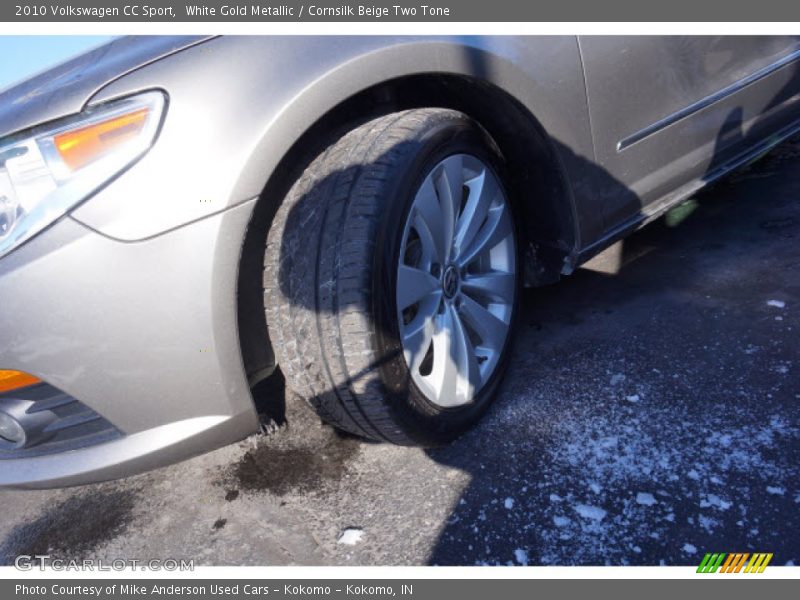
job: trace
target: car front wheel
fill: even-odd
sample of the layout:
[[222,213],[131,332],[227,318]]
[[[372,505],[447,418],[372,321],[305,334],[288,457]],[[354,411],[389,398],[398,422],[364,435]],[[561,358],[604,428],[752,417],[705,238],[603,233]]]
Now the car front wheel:
[[517,239],[512,207],[502,180],[503,164],[499,151],[487,134],[464,114],[444,109],[415,109],[381,117],[361,125],[332,145],[308,167],[286,196],[270,228],[265,256],[264,293],[270,337],[289,387],[312,404],[322,417],[335,426],[361,436],[401,444],[431,446],[453,439],[476,421],[491,401],[508,359],[519,290]]

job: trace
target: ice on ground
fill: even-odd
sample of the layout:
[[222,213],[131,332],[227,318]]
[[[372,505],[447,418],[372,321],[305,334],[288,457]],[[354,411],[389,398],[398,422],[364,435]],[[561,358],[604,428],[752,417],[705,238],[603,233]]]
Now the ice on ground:
[[553,519],[554,524],[558,527],[564,527],[571,523],[571,519],[567,517],[563,516],[554,516]]
[[710,444],[720,445],[723,447],[727,448],[731,446],[733,439],[731,434],[725,433],[714,432],[705,440]]
[[700,506],[704,508],[710,507],[714,507],[723,510],[727,510],[732,506],[732,502],[727,501],[714,494],[707,494],[704,499],[700,500]]
[[710,533],[713,531],[714,527],[720,523],[715,519],[711,518],[704,515],[699,515],[698,520],[701,527],[705,530]]
[[653,495],[649,493],[641,492],[637,493],[636,502],[641,505],[651,506],[657,503],[657,501]]
[[615,386],[622,382],[626,379],[625,375],[621,373],[617,373],[612,376],[610,381],[610,385]]
[[509,509],[513,509],[514,505],[514,499],[510,497],[509,497],[505,499],[504,504],[505,508],[511,510]]
[[769,494],[778,495],[784,495],[785,491],[785,488],[781,487],[773,486],[768,486],[767,485],[766,490]]
[[342,533],[337,541],[337,544],[344,545],[354,545],[360,542],[364,534],[363,530],[356,528],[346,528]]
[[516,561],[521,565],[526,566],[528,565],[528,555],[526,551],[518,548],[514,553]]
[[785,302],[780,300],[776,300],[775,299],[767,301],[767,305],[772,307],[781,308],[785,308]]
[[[659,560],[653,549],[659,547],[669,562],[692,560],[703,547],[698,545],[693,556],[685,552],[679,539],[692,530],[707,538],[728,527],[745,534],[752,526],[748,505],[770,486],[785,486],[784,498],[800,508],[800,488],[790,484],[789,462],[775,458],[777,449],[800,438],[800,426],[783,414],[768,411],[754,420],[743,411],[711,411],[695,414],[695,404],[684,405],[684,385],[691,385],[703,373],[679,375],[684,381],[674,390],[670,371],[650,380],[622,362],[608,366],[597,375],[603,392],[583,395],[565,408],[568,414],[541,425],[546,457],[538,488],[544,499],[539,527],[527,520],[529,513],[521,511],[522,497],[508,516],[508,523],[520,526],[517,539],[502,540],[507,550],[500,556],[506,561],[517,547],[528,548],[534,527],[538,541],[532,562],[594,564],[601,558],[617,564],[626,559],[633,563]],[[794,375],[794,361],[752,345],[753,357],[769,370],[785,364]],[[741,357],[748,340],[727,350]],[[509,410],[503,425],[516,423],[519,415]],[[641,402],[632,407],[625,398],[638,394]],[[494,493],[499,509],[505,497]],[[642,554],[634,553],[632,543],[640,544]],[[733,523],[742,519],[741,529]],[[608,384],[613,377],[616,388]],[[530,481],[521,474],[520,481]]]
[[574,508],[582,517],[598,521],[602,520],[606,515],[606,511],[601,508],[591,505],[578,504]]
[[685,553],[690,554],[694,554],[697,552],[697,548],[693,545],[689,543],[685,543],[682,549]]
[[618,436],[607,436],[599,440],[599,445],[603,448],[609,448],[617,446],[619,440]]

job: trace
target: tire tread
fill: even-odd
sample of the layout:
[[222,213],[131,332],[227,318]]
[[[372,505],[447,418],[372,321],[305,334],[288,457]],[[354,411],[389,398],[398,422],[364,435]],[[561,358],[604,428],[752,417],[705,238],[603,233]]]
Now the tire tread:
[[267,321],[278,363],[291,390],[308,401],[322,418],[342,430],[364,437],[404,445],[416,445],[416,439],[400,427],[391,414],[376,363],[378,354],[375,336],[370,323],[372,299],[370,281],[376,234],[385,196],[382,191],[412,142],[420,140],[428,128],[443,120],[467,117],[448,109],[414,109],[382,116],[353,129],[316,158],[293,185],[277,212],[268,235],[264,264],[264,296]]

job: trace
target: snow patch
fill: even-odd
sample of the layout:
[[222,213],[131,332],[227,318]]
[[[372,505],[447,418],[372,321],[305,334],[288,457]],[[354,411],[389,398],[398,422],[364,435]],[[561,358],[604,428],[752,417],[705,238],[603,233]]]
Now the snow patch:
[[697,548],[693,545],[689,543],[685,543],[682,549],[685,553],[690,554],[694,554],[697,552]]
[[718,521],[710,517],[703,515],[699,515],[698,520],[701,527],[705,530],[710,533],[713,531],[714,527],[720,523]]
[[657,503],[657,501],[653,495],[649,493],[639,492],[636,497],[636,502],[641,505],[651,506]]
[[603,448],[609,448],[616,447],[618,443],[618,436],[608,436],[599,440],[599,445]]
[[780,300],[776,300],[772,299],[774,300],[769,300],[767,301],[767,305],[772,307],[781,308],[781,309],[785,307],[785,302]]
[[505,508],[509,510],[513,509],[514,505],[514,499],[510,497],[509,497],[505,499],[504,504]]
[[601,508],[591,505],[578,504],[574,508],[582,517],[598,521],[602,520],[606,515],[606,511]]
[[767,485],[766,490],[769,494],[783,496],[785,492],[785,488],[781,487],[773,486],[768,486]]
[[514,552],[515,558],[518,563],[523,566],[528,566],[528,555],[526,551],[518,548]]
[[337,541],[337,544],[344,545],[355,545],[361,541],[364,534],[364,531],[358,528],[346,528],[342,533]]
[[627,402],[636,403],[640,402],[640,398],[639,394],[636,394],[627,396],[626,397]]
[[704,508],[713,507],[722,510],[727,510],[732,506],[732,502],[727,501],[714,494],[707,494],[704,499],[700,500],[700,506]]
[[615,386],[624,381],[625,381],[626,377],[625,375],[621,373],[617,373],[612,376],[610,380],[610,385]]

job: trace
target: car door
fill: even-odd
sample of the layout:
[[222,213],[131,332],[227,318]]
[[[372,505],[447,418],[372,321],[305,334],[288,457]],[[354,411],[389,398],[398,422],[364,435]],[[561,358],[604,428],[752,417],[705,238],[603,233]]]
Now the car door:
[[[603,195],[603,219],[606,230],[612,230],[659,208],[677,188],[698,179],[711,178],[715,171],[742,152],[744,148],[772,134],[789,119],[797,117],[797,97],[800,87],[798,64],[800,37],[787,36],[580,36],[579,41],[584,68],[596,162],[619,184],[597,192]],[[621,188],[635,193],[618,193]]]

